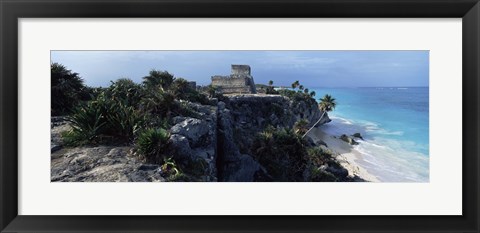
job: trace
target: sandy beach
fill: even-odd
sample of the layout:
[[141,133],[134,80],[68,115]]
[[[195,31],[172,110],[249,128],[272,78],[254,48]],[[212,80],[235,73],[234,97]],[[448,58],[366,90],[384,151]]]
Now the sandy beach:
[[371,182],[380,182],[375,176],[371,174],[365,169],[358,164],[362,159],[362,154],[356,150],[354,147],[338,138],[328,134],[324,132],[319,128],[313,128],[309,136],[312,140],[317,143],[321,141],[327,144],[328,149],[332,150],[333,154],[337,160],[344,168],[348,170],[350,176],[357,176],[366,181]]

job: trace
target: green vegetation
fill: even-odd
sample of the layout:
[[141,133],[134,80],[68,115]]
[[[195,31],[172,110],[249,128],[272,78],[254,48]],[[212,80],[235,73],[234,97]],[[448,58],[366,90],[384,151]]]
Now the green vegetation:
[[268,174],[272,177],[274,181],[290,182],[295,181],[324,181],[328,182],[337,181],[341,179],[322,167],[332,167],[338,169],[342,168],[333,157],[332,152],[317,146],[314,147],[308,146],[306,141],[298,134],[289,129],[281,128],[277,129],[270,126],[263,131],[257,134],[253,146],[254,157],[259,163],[267,169]]
[[322,120],[325,114],[326,113],[331,111],[335,108],[337,104],[335,98],[328,94],[326,94],[322,99],[321,97],[319,107],[322,112],[323,112],[321,116],[317,122],[302,136],[304,137]]
[[162,162],[160,153],[168,135],[165,130],[174,116],[192,116],[196,114],[187,103],[196,102],[202,104],[209,103],[207,95],[198,91],[182,78],[176,78],[166,71],[151,70],[148,76],[143,77],[143,81],[140,85],[127,78],[122,78],[111,82],[110,86],[103,88],[91,88],[83,85],[83,81],[78,74],[66,69],[63,65],[55,63],[51,65],[52,81],[52,115],[65,114],[73,129],[63,135],[67,145],[75,146],[79,145],[118,144],[132,144],[150,161]]
[[143,77],[143,84],[149,89],[155,89],[160,87],[162,89],[168,89],[173,82],[174,80],[174,76],[166,71],[151,70],[148,76]]
[[320,109],[324,112],[329,112],[333,110],[336,106],[337,103],[336,102],[335,98],[328,94],[327,94],[322,98],[320,99],[320,103],[319,105]]
[[[160,165],[163,174],[167,181],[200,181],[209,175],[205,172],[215,168],[209,168],[208,158],[196,158],[176,163],[169,152],[170,129],[176,116],[199,118],[200,112],[195,110],[198,104],[206,105],[212,102],[210,98],[224,99],[218,89],[210,85],[198,89],[183,78],[178,78],[166,71],[152,70],[143,78],[142,83],[135,83],[132,79],[122,78],[111,82],[110,86],[103,88],[93,88],[85,86],[78,74],[67,69],[62,65],[55,63],[51,65],[52,81],[52,115],[66,115],[72,129],[62,135],[67,145],[71,146],[86,145],[133,145],[135,154],[140,156],[146,162]],[[309,133],[309,121],[301,118],[290,128],[276,128],[269,126],[255,136],[252,143],[252,135],[242,135],[243,131],[238,127],[233,127],[235,140],[240,151],[245,154],[250,154],[263,166],[274,181],[338,181],[337,177],[321,167],[339,167],[330,152],[318,147],[313,147],[303,137]],[[267,85],[263,85],[266,94],[279,94],[292,100],[294,105],[304,102],[308,105],[317,106],[314,90],[311,92],[297,81],[291,84],[293,89],[274,90],[274,83],[271,79]],[[291,122],[293,115],[277,103],[272,103],[258,112],[259,116],[266,116],[261,126],[272,124],[276,121]],[[336,106],[336,99],[329,95],[325,95],[318,105],[323,112],[318,124],[326,112],[332,111]]]
[[83,84],[83,80],[78,73],[73,72],[62,65],[54,62],[51,66],[51,112],[52,116],[64,115],[71,113],[74,108],[76,103],[80,101],[89,99],[89,89]]
[[295,123],[293,127],[295,133],[299,135],[303,135],[307,132],[309,123],[309,121],[305,119],[301,119]]
[[257,161],[266,168],[269,174],[273,177],[274,181],[303,181],[303,172],[306,167],[306,148],[301,137],[294,133],[289,129],[276,129],[268,126],[266,130],[258,134],[253,144],[252,150]]
[[275,90],[274,85],[273,87],[273,82],[271,79],[268,84],[268,88],[267,86],[265,92],[267,94],[279,94],[279,92]]
[[136,144],[136,148],[139,153],[144,156],[146,161],[150,163],[160,163],[169,159],[166,155],[168,144],[169,135],[168,131],[162,128],[149,128],[140,133],[137,139]]

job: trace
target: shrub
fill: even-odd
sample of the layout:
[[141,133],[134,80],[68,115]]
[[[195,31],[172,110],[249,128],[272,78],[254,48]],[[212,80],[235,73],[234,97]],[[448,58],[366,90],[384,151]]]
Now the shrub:
[[123,142],[128,142],[133,139],[134,133],[136,129],[143,125],[145,120],[142,116],[140,112],[135,109],[134,107],[125,105],[121,102],[118,102],[111,105],[106,116],[107,121],[105,133],[114,137],[121,140]]
[[324,164],[325,164],[332,158],[331,153],[331,152],[323,150],[321,147],[313,147],[307,149],[307,158],[310,164],[316,167],[318,167]]
[[79,102],[79,100],[88,100],[89,96],[88,93],[88,89],[83,85],[83,80],[78,73],[75,73],[68,69],[64,66],[58,63],[52,63],[51,66],[51,113],[53,116],[60,115],[70,114],[75,107]]
[[276,115],[278,117],[282,117],[284,114],[284,110],[282,106],[280,104],[276,103],[271,103],[268,109],[269,111],[269,116],[272,113]]
[[275,90],[273,86],[268,86],[267,88],[266,86],[266,90],[265,93],[268,94],[276,94],[276,95],[280,93],[276,90]]
[[150,88],[156,89],[159,87],[163,89],[168,89],[173,82],[174,78],[174,76],[168,72],[167,71],[151,70],[148,76],[143,77],[143,83],[147,88],[152,89]]
[[125,78],[121,78],[114,82],[112,81],[110,86],[105,90],[107,96],[116,101],[121,103],[126,106],[132,106],[136,107],[139,103],[144,94],[141,85],[134,83],[131,79]]
[[149,128],[140,133],[136,141],[136,148],[139,153],[144,156],[147,162],[152,163],[161,163],[168,157],[164,154],[168,146],[169,134],[165,129],[161,128]]
[[344,169],[332,156],[332,152],[330,150],[326,150],[320,147],[315,147],[307,149],[307,158],[308,168],[310,172],[310,176],[307,179],[311,181],[320,182],[334,182],[338,181],[342,179],[342,177],[338,177],[330,172],[326,170],[321,169],[321,166],[333,167],[335,170]]
[[287,97],[291,100],[295,102],[305,101],[307,103],[312,104],[316,104],[316,100],[308,93],[300,92],[295,91],[286,89],[283,89],[278,91],[280,95]]
[[71,124],[72,130],[67,133],[63,135],[66,145],[79,145],[86,144],[87,142],[98,143],[98,137],[101,133],[102,128],[107,124],[102,107],[95,102],[89,102],[88,104],[83,106],[77,107],[73,114],[67,119]]
[[164,91],[160,89],[154,91],[149,91],[147,95],[141,100],[140,104],[140,108],[145,112],[155,115],[159,115],[163,118],[170,117],[178,109],[178,105],[177,105],[175,93],[171,91]]
[[306,166],[306,162],[305,158],[306,154],[306,149],[303,143],[303,140],[290,129],[273,129],[270,127],[258,134],[255,139],[252,148],[255,157],[259,163],[267,169],[268,173],[272,176],[275,181],[303,181],[303,172]]
[[305,119],[301,119],[296,122],[295,123],[293,127],[296,134],[303,136],[308,130],[309,121]]
[[128,106],[121,102],[113,100],[105,95],[105,91],[98,95],[96,99],[76,108],[69,120],[71,122],[72,130],[70,133],[65,135],[66,139],[71,145],[80,144],[85,144],[88,142],[95,144],[102,143],[109,143],[116,142],[125,143],[129,142],[133,139],[135,131],[140,127],[144,125],[146,120],[142,114],[132,106]]
[[331,173],[327,171],[324,171],[318,168],[313,168],[312,167],[310,180],[316,182],[337,182],[338,180],[338,178],[334,175]]

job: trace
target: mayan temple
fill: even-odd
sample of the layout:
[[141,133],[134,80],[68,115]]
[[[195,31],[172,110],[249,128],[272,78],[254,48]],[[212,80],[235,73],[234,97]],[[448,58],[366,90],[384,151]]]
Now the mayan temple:
[[251,75],[251,69],[249,65],[231,65],[231,74],[227,76],[218,75],[212,76],[211,81],[212,79],[212,86],[218,87],[219,91],[224,94],[255,94],[256,92],[255,84],[252,76]]

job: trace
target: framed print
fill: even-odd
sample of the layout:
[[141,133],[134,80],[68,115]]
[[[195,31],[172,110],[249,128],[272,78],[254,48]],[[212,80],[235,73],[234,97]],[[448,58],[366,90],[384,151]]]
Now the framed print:
[[476,0],[454,1],[433,0],[399,1],[170,1],[39,1],[1,1],[1,164],[1,210],[0,227],[2,232],[53,231],[72,232],[133,231],[174,232],[240,231],[357,232],[389,231],[406,232],[478,232],[478,178],[479,6]]

